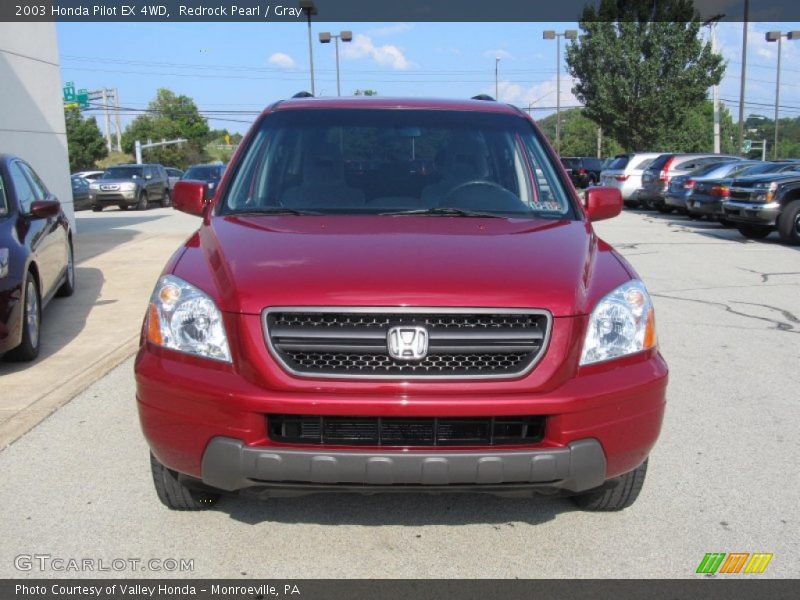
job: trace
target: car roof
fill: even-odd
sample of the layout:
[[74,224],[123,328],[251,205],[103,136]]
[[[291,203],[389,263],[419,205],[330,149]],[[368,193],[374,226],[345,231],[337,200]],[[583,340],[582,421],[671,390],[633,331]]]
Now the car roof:
[[374,96],[368,97],[351,97],[295,98],[282,101],[272,106],[272,110],[276,111],[298,109],[412,109],[449,110],[513,114],[518,116],[522,115],[521,111],[515,107],[501,102],[481,100],[387,97]]

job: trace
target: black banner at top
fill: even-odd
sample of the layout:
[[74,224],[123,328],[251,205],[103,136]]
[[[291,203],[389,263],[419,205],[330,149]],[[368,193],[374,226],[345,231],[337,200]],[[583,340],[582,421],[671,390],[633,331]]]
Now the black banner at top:
[[[0,21],[17,22],[43,21],[76,22],[290,22],[307,20],[309,11],[301,7],[308,4],[302,0],[15,0],[1,0],[0,5]],[[448,0],[312,0],[311,18],[318,22],[578,22],[586,5],[598,7],[605,0]],[[724,21],[800,21],[800,1],[792,0],[692,0],[701,21],[717,17]],[[622,6],[643,5],[656,7],[670,3],[674,0],[610,0]],[[652,20],[666,19],[654,7]]]

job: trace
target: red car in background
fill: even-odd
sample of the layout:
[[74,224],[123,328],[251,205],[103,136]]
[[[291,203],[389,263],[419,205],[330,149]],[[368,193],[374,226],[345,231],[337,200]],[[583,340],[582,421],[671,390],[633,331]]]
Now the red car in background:
[[[178,182],[173,197],[176,208],[202,217],[200,228],[172,257],[155,287],[145,318],[135,369],[140,420],[151,449],[151,468],[159,500],[172,509],[201,509],[214,503],[223,491],[249,489],[264,496],[337,491],[478,491],[504,495],[563,492],[589,510],[618,510],[633,504],[643,484],[649,454],[659,434],[665,403],[668,369],[657,348],[652,301],[630,264],[593,232],[591,221],[617,216],[623,204],[618,189],[590,187],[583,206],[559,161],[531,119],[513,106],[485,100],[459,101],[378,98],[300,99],[279,102],[267,108],[244,140],[210,202],[201,182]],[[380,164],[380,169],[347,169],[361,161]],[[431,169],[408,170],[409,160],[424,161]]]

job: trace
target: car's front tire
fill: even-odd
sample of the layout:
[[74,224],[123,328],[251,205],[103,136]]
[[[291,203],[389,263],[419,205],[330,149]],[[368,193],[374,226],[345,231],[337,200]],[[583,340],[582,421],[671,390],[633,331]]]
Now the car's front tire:
[[573,502],[581,509],[589,511],[619,511],[632,505],[638,497],[644,483],[647,469],[647,459],[637,469],[614,479],[607,481],[603,486],[572,497]]
[[164,194],[161,201],[161,207],[166,208],[171,206],[171,194],[169,190],[165,190]]
[[91,207],[93,212],[102,212],[103,208],[103,206],[99,205],[92,205],[92,207]]
[[172,510],[179,510],[190,511],[203,510],[211,507],[218,501],[220,494],[211,492],[191,489],[181,482],[177,473],[160,463],[151,452],[150,457],[151,470],[155,487],[159,500],[166,506]]
[[139,193],[137,204],[136,206],[137,210],[147,210],[149,202],[147,193],[143,191]]
[[800,245],[800,198],[789,203],[782,212],[778,220],[778,229],[781,240],[786,243],[793,245]]

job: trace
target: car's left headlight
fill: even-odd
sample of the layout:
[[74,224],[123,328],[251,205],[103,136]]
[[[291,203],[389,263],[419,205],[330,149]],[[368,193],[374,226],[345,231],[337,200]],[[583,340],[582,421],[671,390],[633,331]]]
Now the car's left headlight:
[[637,280],[631,280],[612,291],[600,300],[592,312],[584,341],[580,364],[585,365],[607,360],[635,353],[655,347],[656,343],[654,312],[652,302],[643,283]]
[[214,302],[207,294],[185,281],[173,275],[166,275],[160,279],[153,292],[148,310],[147,339],[154,344],[171,349],[225,362],[231,362],[229,347],[221,313]]

